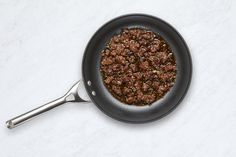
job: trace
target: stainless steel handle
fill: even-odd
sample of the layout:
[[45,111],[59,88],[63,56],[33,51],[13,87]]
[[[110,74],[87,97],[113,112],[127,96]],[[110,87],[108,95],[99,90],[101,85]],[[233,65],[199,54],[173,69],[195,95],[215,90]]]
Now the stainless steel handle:
[[78,81],[77,83],[73,85],[69,91],[63,96],[53,101],[41,106],[37,108],[27,112],[14,118],[7,121],[6,124],[7,128],[11,129],[18,126],[19,125],[33,118],[34,117],[52,109],[63,104],[67,102],[86,102],[88,101],[84,100],[79,96],[78,91],[79,86],[81,82],[82,81]]
[[62,97],[60,98],[48,103],[37,108],[27,112],[12,119],[7,121],[6,123],[7,127],[7,128],[11,129],[15,127],[36,116],[52,109],[60,105],[65,103],[66,102],[64,98],[65,97]]

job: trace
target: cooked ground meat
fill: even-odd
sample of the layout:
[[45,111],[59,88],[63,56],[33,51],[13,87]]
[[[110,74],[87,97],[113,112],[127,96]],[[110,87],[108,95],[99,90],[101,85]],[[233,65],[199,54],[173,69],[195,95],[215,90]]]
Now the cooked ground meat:
[[166,41],[160,36],[149,30],[141,28],[125,28],[118,34],[112,37],[104,49],[101,53],[102,55],[100,67],[100,70],[103,78],[104,84],[110,93],[116,98],[125,104],[141,106],[146,105],[151,105],[155,101],[163,97],[170,89],[174,84],[176,77],[177,70],[176,69],[176,63],[175,58],[170,47]]

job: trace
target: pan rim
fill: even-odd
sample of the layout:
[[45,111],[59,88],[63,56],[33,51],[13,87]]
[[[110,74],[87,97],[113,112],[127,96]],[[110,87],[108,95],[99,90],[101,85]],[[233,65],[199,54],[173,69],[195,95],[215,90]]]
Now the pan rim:
[[189,62],[189,78],[187,84],[186,82],[186,87],[183,93],[179,99],[171,109],[170,109],[165,113],[160,116],[149,119],[143,120],[134,121],[120,118],[121,117],[114,116],[114,115],[110,113],[105,111],[102,107],[95,102],[92,95],[91,95],[87,85],[86,86],[86,82],[84,82],[86,91],[88,94],[92,102],[106,115],[110,117],[119,121],[124,122],[130,123],[137,124],[145,123],[155,121],[164,117],[173,111],[182,101],[186,95],[188,90],[191,83],[192,77],[192,68],[193,70],[192,60],[189,49],[186,43],[186,42],[180,33],[171,25],[167,22],[161,19],[161,18],[146,14],[140,13],[134,13],[130,14],[127,14],[116,17],[110,20],[98,28],[88,42],[85,49],[82,60],[82,77],[84,81],[85,72],[83,69],[83,68],[85,64],[85,56],[88,48],[92,40],[98,33],[102,28],[108,25],[113,22],[122,18],[130,17],[134,16],[138,16],[151,18],[159,21],[171,28],[174,32],[180,39],[184,46],[186,50],[186,54]]

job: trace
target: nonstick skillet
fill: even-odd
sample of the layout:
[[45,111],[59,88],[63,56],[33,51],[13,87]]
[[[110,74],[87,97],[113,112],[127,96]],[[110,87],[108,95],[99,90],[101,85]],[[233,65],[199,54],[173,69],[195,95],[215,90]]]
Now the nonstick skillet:
[[[86,47],[83,58],[82,67],[83,82],[88,95],[93,103],[102,111],[109,116],[120,121],[132,123],[140,123],[149,122],[161,118],[174,110],[184,97],[188,89],[191,80],[192,68],[192,64],[189,50],[184,40],[181,36],[171,25],[160,19],[149,15],[139,14],[131,14],[118,17],[110,21],[101,27],[93,36]],[[126,28],[129,27],[142,27],[147,28],[163,37],[169,44],[176,58],[177,72],[176,82],[169,92],[161,99],[148,106],[133,106],[124,104],[113,97],[104,86],[100,72],[101,51],[112,36],[120,32],[122,28]],[[6,122],[7,128],[13,128],[30,119],[44,112],[68,102],[87,102],[79,96],[78,89],[81,81],[78,81],[65,95],[53,101],[28,112],[12,119]]]

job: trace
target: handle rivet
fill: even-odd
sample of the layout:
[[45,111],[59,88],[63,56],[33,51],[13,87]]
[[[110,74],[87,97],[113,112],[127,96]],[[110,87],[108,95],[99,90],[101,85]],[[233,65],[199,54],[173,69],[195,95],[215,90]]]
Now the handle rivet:
[[96,96],[96,92],[94,91],[92,91],[92,95],[95,96]]
[[90,86],[91,86],[92,82],[91,84],[91,81],[87,81],[87,85]]

